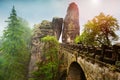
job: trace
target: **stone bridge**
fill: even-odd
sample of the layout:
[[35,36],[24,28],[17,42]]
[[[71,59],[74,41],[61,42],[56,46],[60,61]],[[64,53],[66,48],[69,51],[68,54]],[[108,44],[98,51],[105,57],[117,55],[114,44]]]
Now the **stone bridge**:
[[[40,42],[40,38],[41,38],[48,35],[55,36],[59,40],[60,35],[62,34],[62,42],[63,42],[60,47],[59,57],[60,61],[60,67],[59,65],[60,73],[60,80],[120,80],[120,48],[119,46],[115,46],[109,47],[104,45],[101,47],[97,47],[86,45],[88,46],[86,46],[82,44],[68,44],[69,43],[73,43],[76,36],[78,36],[80,32],[79,33],[80,28],[79,23],[79,10],[77,5],[74,2],[70,4],[67,10],[67,14],[64,20],[62,19],[64,18],[53,18],[53,21],[51,22],[44,20],[40,25],[36,25],[36,30],[35,28],[34,34],[32,38],[32,43],[31,58],[29,72],[36,70],[35,62],[40,62],[41,58],[40,59],[40,55],[42,52],[42,48],[43,44],[44,43]],[[65,42],[66,44],[64,44]]]
[[101,56],[105,58],[101,58],[100,52],[101,53],[105,52],[103,51],[105,50],[105,51],[107,52],[108,50],[109,55],[112,53],[110,52],[115,53],[113,52],[108,49],[106,50],[104,49],[104,50],[100,50],[102,48],[94,50],[91,46],[92,49],[89,51],[88,47],[86,50],[85,46],[81,49],[80,45],[63,44],[61,44],[60,50],[59,55],[60,53],[60,58],[61,62],[60,69],[61,72],[60,76],[60,80],[120,80],[120,71],[119,62],[116,58],[116,60],[109,57],[106,57],[106,54],[105,54]]

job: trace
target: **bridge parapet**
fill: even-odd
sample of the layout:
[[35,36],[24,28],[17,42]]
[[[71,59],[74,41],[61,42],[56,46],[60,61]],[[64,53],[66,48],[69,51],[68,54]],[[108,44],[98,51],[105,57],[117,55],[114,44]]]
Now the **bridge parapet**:
[[98,47],[90,45],[76,44],[63,44],[65,43],[61,44],[61,46],[65,48],[74,52],[74,51],[78,52],[78,55],[81,54],[88,56],[94,59],[96,59],[103,62],[114,65],[119,66],[120,66],[119,63],[120,65],[120,46],[115,45],[113,46],[109,46],[103,45],[100,47]]
[[[64,70],[66,69],[68,71],[66,71],[67,73],[66,74],[70,76],[72,75],[72,79],[73,78],[73,75],[71,74],[69,73],[74,72],[74,70],[72,71],[70,70],[69,72],[69,69],[76,69],[74,68],[70,68],[71,64],[74,62],[78,63],[84,72],[84,73],[86,77],[87,78],[83,80],[88,80],[120,80],[120,70],[119,65],[118,66],[114,65],[115,63],[113,65],[113,62],[110,63],[109,61],[112,61],[113,59],[111,60],[104,59],[107,57],[107,58],[111,57],[111,54],[110,56],[107,54],[111,53],[113,58],[113,53],[114,55],[119,54],[119,50],[120,48],[118,46],[106,47],[107,46],[99,47],[89,46],[85,46],[81,44],[80,45],[78,44],[61,44],[61,49],[62,47],[61,51],[62,50],[65,56],[66,53],[67,57],[66,55],[65,59],[68,60],[66,64],[67,64],[65,69]],[[114,61],[116,60],[116,61],[117,63],[117,59],[120,60],[118,59],[119,58],[116,59],[114,59]],[[68,79],[69,80],[70,77],[67,77]],[[80,79],[78,80],[82,80],[84,79]],[[118,64],[120,63],[119,62],[118,60]],[[70,80],[75,80],[73,79]],[[115,49],[117,50],[114,50]]]
[[105,63],[91,58],[89,57],[84,56],[86,55],[80,55],[80,57],[78,57],[78,61],[77,61],[81,66],[85,74],[87,80],[120,80],[120,73],[119,68],[118,70],[115,66],[108,64]]

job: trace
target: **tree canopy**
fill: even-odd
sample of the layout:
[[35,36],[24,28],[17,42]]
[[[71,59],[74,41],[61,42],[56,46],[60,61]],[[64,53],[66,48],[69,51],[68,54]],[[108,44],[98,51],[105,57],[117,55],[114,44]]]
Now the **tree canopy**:
[[85,43],[86,44],[95,44],[99,45],[102,44],[107,45],[111,45],[111,42],[115,40],[118,40],[118,35],[114,32],[119,29],[119,27],[117,19],[110,15],[105,15],[104,13],[100,13],[99,15],[94,17],[93,19],[88,21],[84,26],[84,30],[82,34],[79,38],[80,40],[77,41],[81,41]]
[[42,54],[43,59],[42,57],[42,62],[39,62],[38,65],[38,70],[34,72],[33,73],[35,78],[32,80],[41,80],[39,79],[44,80],[57,80],[58,73],[57,75],[58,71],[58,67],[59,63],[58,60],[58,56],[59,44],[57,40],[54,36],[45,36],[47,37],[43,37],[41,40],[44,44],[42,53],[43,55]]

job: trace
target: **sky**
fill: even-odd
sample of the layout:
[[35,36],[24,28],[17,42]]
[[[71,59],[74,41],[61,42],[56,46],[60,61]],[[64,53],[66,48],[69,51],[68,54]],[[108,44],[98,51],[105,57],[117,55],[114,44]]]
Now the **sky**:
[[0,0],[0,35],[2,35],[2,31],[4,30],[7,25],[6,21],[10,15],[11,10],[14,4],[18,16],[23,18],[28,21],[31,28],[33,28],[33,25],[36,24],[41,23],[42,20],[47,20],[52,21],[52,18],[55,17],[60,17],[64,18],[66,14],[67,8],[71,2],[76,2],[77,6],[78,4],[79,10],[80,27],[80,31],[81,33],[83,29],[83,25],[89,20],[90,20],[96,16],[101,12],[105,13],[105,15],[107,15],[109,14],[116,18],[120,24],[120,10],[119,6],[120,4],[120,0]]

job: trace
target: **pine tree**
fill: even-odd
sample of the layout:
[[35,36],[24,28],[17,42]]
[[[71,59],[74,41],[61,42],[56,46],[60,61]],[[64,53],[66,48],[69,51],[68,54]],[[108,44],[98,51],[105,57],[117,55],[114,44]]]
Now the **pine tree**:
[[3,66],[1,70],[3,70],[0,72],[4,72],[1,74],[3,75],[2,78],[5,78],[1,80],[27,80],[27,70],[29,58],[29,51],[27,47],[27,43],[26,42],[28,41],[25,41],[25,37],[26,33],[24,32],[27,31],[23,29],[25,29],[25,27],[17,15],[14,7],[13,5],[12,11],[10,15],[10,18],[9,16],[7,21],[5,21],[9,24],[8,25],[4,31],[3,36],[3,40],[1,49],[2,55],[3,56],[5,60],[4,59],[4,63],[2,63],[2,67]]
[[16,11],[13,5],[12,14],[11,12],[9,19],[8,17],[8,21],[5,22],[8,22],[8,25],[5,31],[4,30],[3,39],[3,48],[2,49],[3,53],[14,55],[18,53],[17,52],[21,51],[22,47],[23,44],[24,46],[24,41],[22,39],[23,30],[21,26],[20,28],[20,24],[19,21],[17,17]]

